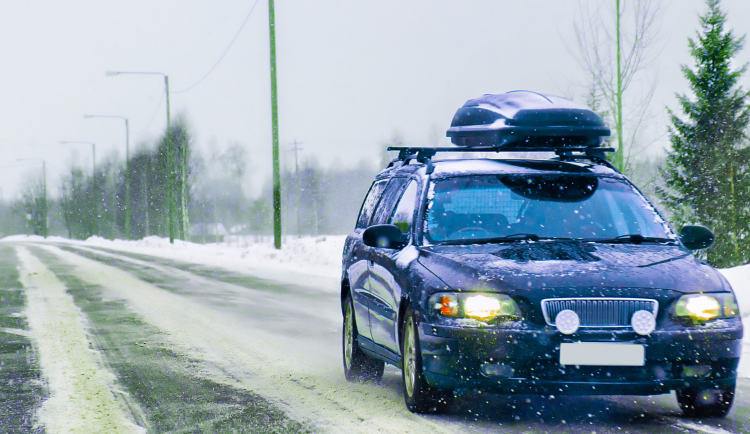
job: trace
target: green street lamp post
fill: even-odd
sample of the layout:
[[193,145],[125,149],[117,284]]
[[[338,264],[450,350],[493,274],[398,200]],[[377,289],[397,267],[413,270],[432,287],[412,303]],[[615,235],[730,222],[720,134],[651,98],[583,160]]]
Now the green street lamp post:
[[44,159],[19,159],[16,161],[41,161],[43,169],[43,177],[42,210],[42,214],[41,219],[43,223],[42,232],[43,237],[46,238],[48,235],[47,209],[47,201],[46,178],[46,163]]
[[[174,159],[171,141],[170,118],[169,87],[168,75],[158,72],[144,72],[122,71],[107,71],[106,76],[114,76],[122,74],[155,75],[160,75],[164,78],[166,97],[167,135],[167,163],[169,168],[167,173],[168,185],[167,197],[169,212],[169,233],[170,243],[174,243],[175,233],[174,221],[175,219],[175,213],[173,195],[174,186],[175,182],[174,177]],[[182,181],[181,191],[182,195],[181,220],[183,222],[183,230],[180,232],[185,232],[184,226],[187,226],[186,187],[186,171],[187,149],[183,145],[182,154]]]
[[272,159],[273,181],[273,204],[274,236],[274,245],[276,249],[281,249],[281,204],[279,160],[278,115],[277,87],[276,64],[275,21],[275,9],[273,0],[269,0],[269,25],[270,59],[271,91],[272,138]]
[[116,118],[123,119],[125,123],[126,141],[126,174],[125,185],[126,189],[125,200],[125,230],[126,238],[130,240],[131,236],[130,216],[131,218],[130,209],[130,174],[129,151],[129,122],[126,117],[113,115],[84,115],[84,118]]

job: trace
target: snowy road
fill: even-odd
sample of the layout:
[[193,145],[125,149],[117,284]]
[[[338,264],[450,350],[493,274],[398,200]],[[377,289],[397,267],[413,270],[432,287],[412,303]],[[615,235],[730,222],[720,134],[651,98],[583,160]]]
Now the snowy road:
[[[45,422],[46,432],[61,432],[66,427],[75,426],[81,432],[100,432],[90,421],[110,417],[111,432],[138,432],[140,426],[150,432],[232,432],[238,430],[252,432],[501,432],[594,432],[705,433],[750,432],[750,382],[741,379],[733,411],[727,419],[695,421],[682,418],[673,395],[650,397],[511,397],[467,392],[446,415],[415,416],[404,409],[399,370],[388,366],[381,385],[347,383],[343,377],[340,352],[341,317],[338,296],[338,280],[287,271],[252,269],[239,273],[208,265],[194,264],[151,256],[76,245],[33,243],[0,244],[5,280],[0,280],[6,291],[25,288],[28,298],[54,286],[58,298],[67,294],[72,307],[56,314],[87,334],[88,343],[72,337],[67,358],[81,361],[85,374],[76,371],[50,372],[48,354],[54,354],[40,332],[46,318],[32,318],[44,314],[44,296],[31,299],[39,308],[23,310],[26,321],[15,326],[14,339],[29,339],[35,344],[31,357],[16,357],[19,365],[30,364],[14,381],[40,384],[33,374],[40,370],[46,389],[27,399],[18,411],[27,419]],[[65,404],[64,398],[84,400],[106,386],[114,399],[106,398],[106,411],[93,406],[85,414],[44,410]],[[0,400],[14,400],[8,386],[0,385]],[[69,382],[65,375],[79,374],[84,379]],[[6,413],[0,413],[0,427],[4,426]],[[47,323],[47,334],[57,331]],[[0,370],[4,381],[8,369]],[[0,318],[13,312],[0,311]]]

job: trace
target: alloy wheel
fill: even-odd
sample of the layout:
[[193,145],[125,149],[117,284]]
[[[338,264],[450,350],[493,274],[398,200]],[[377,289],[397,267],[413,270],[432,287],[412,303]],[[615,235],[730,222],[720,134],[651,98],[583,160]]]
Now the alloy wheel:
[[414,338],[415,340],[413,318],[408,318],[405,331],[404,348],[404,365],[405,385],[408,396],[413,396],[416,382],[416,355]]
[[344,360],[347,369],[351,369],[352,365],[353,339],[354,339],[353,322],[351,305],[347,303],[346,310],[346,322],[344,331],[345,335]]

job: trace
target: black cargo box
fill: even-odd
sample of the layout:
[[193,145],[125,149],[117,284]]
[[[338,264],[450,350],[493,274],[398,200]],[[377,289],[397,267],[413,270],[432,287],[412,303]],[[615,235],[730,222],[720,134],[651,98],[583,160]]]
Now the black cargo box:
[[448,130],[447,135],[455,145],[465,147],[494,146],[508,150],[513,149],[576,147],[599,147],[603,142],[605,137],[610,135],[610,130],[596,113],[566,98],[521,90],[498,94],[489,94],[467,101],[455,114]]

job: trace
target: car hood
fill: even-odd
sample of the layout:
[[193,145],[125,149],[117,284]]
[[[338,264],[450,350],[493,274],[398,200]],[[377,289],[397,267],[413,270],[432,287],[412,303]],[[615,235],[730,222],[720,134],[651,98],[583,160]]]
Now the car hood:
[[[470,290],[480,289],[506,291],[511,293],[526,292],[534,289],[546,292],[554,288],[564,288],[571,290],[586,288],[588,293],[614,294],[611,289],[621,290],[632,288],[675,291],[681,293],[730,291],[728,284],[715,269],[702,263],[687,250],[675,245],[647,244],[606,244],[571,242],[522,242],[500,245],[434,246],[422,248],[419,262],[453,289]],[[598,287],[610,291],[597,291]]]

